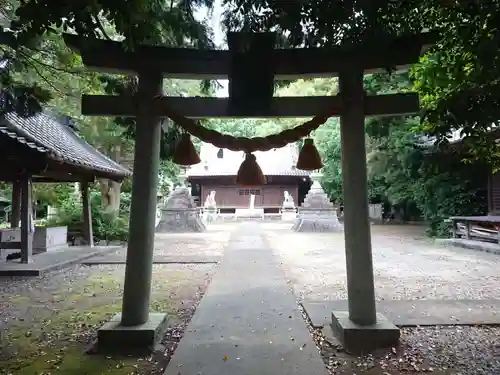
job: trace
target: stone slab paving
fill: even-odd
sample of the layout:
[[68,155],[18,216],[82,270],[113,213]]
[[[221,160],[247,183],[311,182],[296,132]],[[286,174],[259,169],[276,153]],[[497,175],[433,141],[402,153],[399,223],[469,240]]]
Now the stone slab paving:
[[[181,255],[175,256],[161,256],[155,255],[153,259],[153,264],[211,264],[216,263],[220,260],[220,256],[195,256],[197,255],[185,256]],[[102,255],[90,258],[85,260],[80,263],[86,265],[114,264],[126,264],[126,257],[124,253],[122,254],[112,254]]]
[[462,238],[451,238],[447,239],[436,239],[436,243],[443,246],[454,247],[458,247],[471,250],[483,251],[500,255],[500,245],[497,243],[475,240],[469,240]]
[[[424,227],[396,225],[372,225],[372,241],[376,296],[377,300],[419,300],[423,299],[440,300],[500,300],[500,257],[494,254],[453,247],[446,247],[439,245],[425,236]],[[313,234],[291,232],[290,225],[270,224],[263,224],[264,229],[270,240],[271,245],[283,264],[287,278],[292,286],[297,297],[303,301],[331,301],[347,299],[346,270],[344,239],[343,233]]]
[[285,375],[294,374],[327,375],[325,367],[303,319],[296,301],[285,280],[283,272],[262,234],[259,223],[242,223],[232,235],[217,272],[189,325],[187,330],[166,370],[165,375]]
[[81,246],[70,246],[72,247],[63,248],[35,255],[34,254],[31,263],[22,263],[18,260],[9,261],[0,263],[0,276],[43,276],[44,273],[68,267],[89,258],[118,251],[122,248],[118,246],[97,246],[93,247]]
[[[385,301],[377,302],[377,311],[383,313],[391,322],[400,327],[430,326],[439,325],[500,325],[500,300],[413,300],[409,301],[399,300]],[[306,301],[301,303],[313,327],[317,328],[329,325],[332,321],[331,316],[331,311],[348,311],[347,299],[337,301]]]

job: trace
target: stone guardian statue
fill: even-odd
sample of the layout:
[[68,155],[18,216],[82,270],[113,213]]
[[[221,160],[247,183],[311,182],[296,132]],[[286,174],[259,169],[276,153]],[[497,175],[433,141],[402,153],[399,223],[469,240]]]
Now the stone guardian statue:
[[216,193],[216,191],[212,190],[207,197],[204,204],[203,216],[204,222],[208,224],[210,223],[216,218],[217,214],[217,209],[215,197]]

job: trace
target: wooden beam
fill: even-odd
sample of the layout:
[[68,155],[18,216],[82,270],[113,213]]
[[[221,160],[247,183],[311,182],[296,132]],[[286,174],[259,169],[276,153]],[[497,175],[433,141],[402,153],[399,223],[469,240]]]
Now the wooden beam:
[[91,210],[90,198],[89,189],[89,183],[86,181],[80,183],[81,195],[82,200],[83,216],[83,230],[85,245],[92,247],[94,246],[93,237],[92,217]]
[[[201,97],[164,97],[151,104],[157,107],[152,109],[161,117],[166,117],[162,100],[182,115],[191,118],[246,118],[289,117],[298,118],[302,117],[309,118],[324,113],[329,110],[333,111],[334,116],[339,116],[342,110],[342,99],[338,96],[323,96],[319,97],[274,97],[269,113],[242,112],[237,115],[229,115],[228,107],[229,103],[228,98]],[[406,93],[388,95],[368,96],[365,102],[365,115],[372,116],[411,115],[419,112],[419,99],[417,94]],[[82,95],[82,114],[89,116],[134,117],[137,105],[132,97],[97,95]]]
[[[64,177],[62,174],[61,177],[47,176],[42,176],[36,175],[32,177],[32,183],[65,183],[80,182],[83,178],[71,177],[73,176]],[[14,182],[19,179],[19,175],[3,173],[3,170],[0,174],[0,181],[10,182]]]
[[[123,43],[93,39],[87,39],[74,35],[66,34],[64,38],[67,44],[82,55],[83,62],[89,68],[97,71],[122,74],[137,74],[141,71],[158,71],[163,73],[164,77],[190,79],[227,79],[230,71],[231,52],[227,50],[208,50],[173,48],[153,46],[136,46],[134,51],[126,51],[123,47]],[[435,40],[435,35],[430,33],[405,36],[389,40],[377,40],[357,45],[340,47],[277,49],[272,53],[273,70],[276,80],[286,80],[309,77],[335,76],[344,66],[360,65],[366,74],[378,72],[385,68],[405,69],[418,61],[422,48]]]
[[31,203],[32,195],[32,190],[31,181],[29,176],[23,176],[20,181],[22,194],[21,197],[21,263],[27,263],[31,260],[32,254],[32,244],[33,237],[32,226],[32,201]]
[[83,180],[93,182],[98,177],[121,181],[126,177],[119,177],[112,173],[98,170],[95,170],[80,164],[71,164],[66,161],[58,161],[49,159],[47,162],[47,167],[51,174],[48,174],[48,172],[40,173],[39,176],[50,177],[56,179],[60,179],[63,181],[67,181],[78,182]]
[[11,218],[10,220],[11,224],[11,228],[19,228],[19,222],[21,218],[21,202],[22,188],[19,180],[13,180],[12,185],[11,208]]

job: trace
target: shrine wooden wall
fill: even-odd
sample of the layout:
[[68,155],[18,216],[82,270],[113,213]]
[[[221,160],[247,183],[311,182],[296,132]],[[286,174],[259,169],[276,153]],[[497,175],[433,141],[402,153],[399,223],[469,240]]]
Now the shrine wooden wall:
[[282,206],[284,199],[284,192],[287,191],[293,198],[296,205],[298,201],[298,185],[266,185],[249,188],[233,185],[201,184],[200,205],[203,205],[207,197],[213,189],[216,193],[215,198],[218,208],[248,208],[251,194],[255,194],[255,207],[270,208],[278,208]]

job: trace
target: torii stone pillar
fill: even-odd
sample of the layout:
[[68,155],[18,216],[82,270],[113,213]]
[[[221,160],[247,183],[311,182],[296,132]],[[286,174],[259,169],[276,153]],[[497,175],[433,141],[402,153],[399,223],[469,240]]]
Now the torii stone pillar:
[[382,315],[376,313],[374,286],[374,279],[368,201],[366,150],[365,145],[365,122],[363,76],[363,69],[340,72],[339,77],[339,92],[343,102],[343,108],[340,117],[342,173],[344,205],[344,222],[347,280],[348,302],[348,313],[336,311],[332,313],[332,327],[334,331],[342,340],[347,349],[353,351],[368,351],[378,347],[394,345],[399,339],[399,329],[386,320]]
[[[131,204],[128,242],[122,310],[122,314],[117,316],[99,330],[98,335],[98,342],[99,348],[118,347],[147,349],[153,346],[166,320],[166,314],[149,314],[151,287],[156,211],[157,189],[161,134],[161,122],[158,116],[145,100],[138,109],[136,128]],[[144,72],[139,75],[139,97],[144,98],[151,98],[151,103],[155,96],[162,94],[163,78],[161,72]]]

